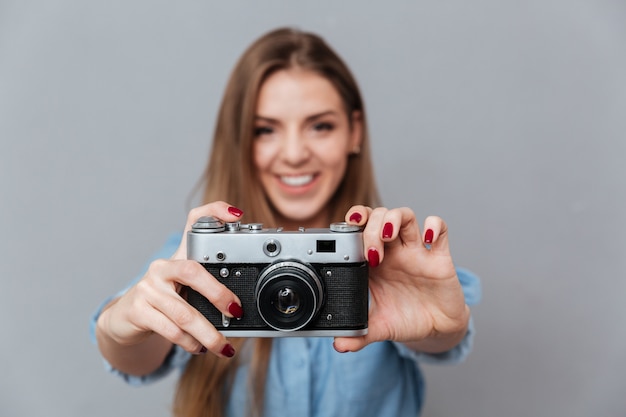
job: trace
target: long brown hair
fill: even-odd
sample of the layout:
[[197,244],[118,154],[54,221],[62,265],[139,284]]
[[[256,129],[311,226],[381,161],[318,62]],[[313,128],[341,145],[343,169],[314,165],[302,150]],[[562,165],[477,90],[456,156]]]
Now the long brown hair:
[[[379,198],[375,184],[369,144],[365,111],[359,88],[349,69],[334,51],[317,35],[289,28],[273,30],[261,37],[248,48],[237,63],[227,84],[218,117],[208,164],[203,179],[205,183],[203,197],[205,203],[222,200],[243,210],[248,221],[275,227],[275,214],[253,170],[252,142],[254,135],[254,122],[258,94],[264,81],[275,71],[296,68],[315,72],[329,80],[341,96],[349,121],[353,112],[360,112],[363,128],[360,152],[350,156],[344,178],[328,204],[330,208],[329,222],[342,221],[348,209],[355,204],[379,206]],[[180,379],[174,402],[174,414],[179,417],[222,416],[238,360],[222,359],[210,354],[192,357]],[[267,365],[271,349],[271,339],[255,339],[253,343],[248,385],[251,413],[259,416],[262,412]],[[238,352],[243,346],[244,340],[230,339]]]

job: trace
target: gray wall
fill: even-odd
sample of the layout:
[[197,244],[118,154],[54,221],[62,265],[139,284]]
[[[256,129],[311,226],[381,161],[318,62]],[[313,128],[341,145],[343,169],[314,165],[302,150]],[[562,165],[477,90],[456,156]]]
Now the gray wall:
[[97,416],[166,415],[175,377],[147,388],[133,389],[103,371],[96,349],[88,340],[88,317],[105,296],[124,286],[170,233],[183,225],[191,191],[204,166],[219,98],[234,61],[251,40],[274,26],[289,24],[322,33],[347,60],[361,84],[368,105],[379,184],[387,206],[411,206],[421,218],[436,212],[449,221],[456,263],[474,269],[484,280],[484,302],[473,310],[478,330],[474,354],[460,367],[426,367],[429,388],[424,416],[622,416],[626,407],[626,302],[625,228],[626,84],[626,7],[623,1],[574,0],[386,2],[384,6],[355,1],[276,2],[120,1],[0,1],[0,332],[0,416]]

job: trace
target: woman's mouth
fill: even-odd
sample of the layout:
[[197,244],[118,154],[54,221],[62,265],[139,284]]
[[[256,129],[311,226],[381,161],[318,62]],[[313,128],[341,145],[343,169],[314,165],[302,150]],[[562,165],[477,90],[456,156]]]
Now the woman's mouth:
[[284,184],[290,187],[301,187],[305,186],[309,184],[314,180],[315,176],[312,174],[308,174],[306,175],[299,175],[283,176],[279,176],[280,181]]

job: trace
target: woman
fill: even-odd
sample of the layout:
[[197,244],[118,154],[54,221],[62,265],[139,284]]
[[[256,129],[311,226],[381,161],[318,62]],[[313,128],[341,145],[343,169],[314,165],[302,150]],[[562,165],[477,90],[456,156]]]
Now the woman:
[[374,183],[364,106],[356,83],[342,60],[316,35],[281,28],[262,37],[249,47],[236,65],[227,86],[218,118],[206,179],[204,205],[189,212],[185,233],[199,217],[210,215],[230,223],[244,218],[271,227],[327,227],[331,222],[344,221],[364,227],[364,248],[370,267],[370,307],[368,335],[358,337],[318,338],[227,339],[184,300],[183,287],[193,287],[227,316],[235,319],[244,315],[239,298],[195,262],[186,260],[186,241],[180,235],[171,240],[139,281],[111,301],[95,316],[95,334],[100,351],[113,371],[135,384],[153,380],[176,368],[183,369],[174,404],[175,416],[229,415],[358,415],[418,415],[423,397],[423,383],[417,361],[459,361],[469,352],[471,338],[469,305],[478,297],[478,282],[473,275],[455,269],[450,256],[446,223],[438,217],[428,217],[421,232],[413,212],[406,208],[388,210],[380,206]]

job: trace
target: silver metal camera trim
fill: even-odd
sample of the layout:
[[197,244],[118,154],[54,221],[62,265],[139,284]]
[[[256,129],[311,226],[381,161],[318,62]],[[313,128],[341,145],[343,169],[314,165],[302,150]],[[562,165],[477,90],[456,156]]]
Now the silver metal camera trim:
[[257,337],[261,338],[294,337],[344,337],[363,336],[368,333],[368,328],[362,328],[364,329],[318,330],[300,330],[296,332],[292,331],[260,330],[237,330],[221,329],[218,331],[228,337],[241,337],[250,338]]
[[[216,259],[217,252],[222,252],[228,260],[228,264],[259,263],[267,263],[276,260],[276,256],[268,254],[265,247],[267,241],[272,240],[280,247],[280,258],[289,259],[299,259],[311,263],[356,263],[366,261],[362,243],[362,229],[356,226],[339,223],[331,225],[335,231],[329,228],[319,228],[303,229],[299,231],[285,231],[281,229],[272,229],[264,228],[252,230],[245,225],[241,225],[237,228],[231,225],[232,230],[225,226],[223,222],[211,217],[203,217],[196,222],[188,233],[187,258],[203,263],[208,261],[220,263],[227,263]],[[320,240],[334,240],[336,244],[336,251],[327,253],[317,251],[316,243]],[[260,224],[254,224],[256,228]]]

